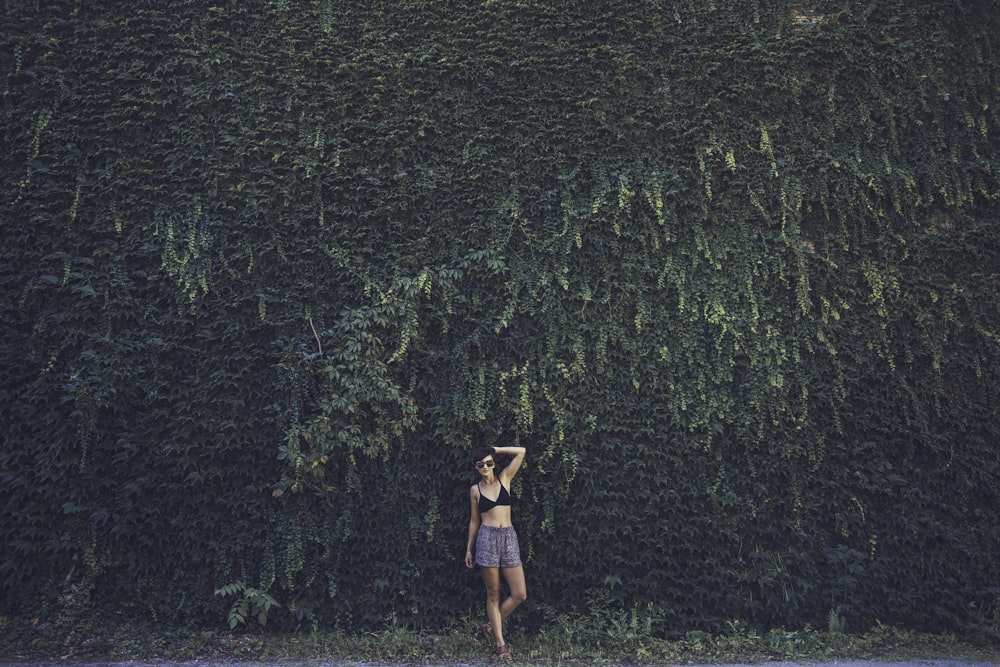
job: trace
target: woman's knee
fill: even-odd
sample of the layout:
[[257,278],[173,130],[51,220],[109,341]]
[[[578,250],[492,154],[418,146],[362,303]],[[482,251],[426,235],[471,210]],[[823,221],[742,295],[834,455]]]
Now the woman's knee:
[[512,591],[511,596],[518,604],[525,602],[527,598],[527,593],[526,589],[520,589],[522,590]]
[[494,587],[490,586],[486,586],[486,592],[487,600],[492,603],[499,602],[500,598],[500,590],[499,586]]

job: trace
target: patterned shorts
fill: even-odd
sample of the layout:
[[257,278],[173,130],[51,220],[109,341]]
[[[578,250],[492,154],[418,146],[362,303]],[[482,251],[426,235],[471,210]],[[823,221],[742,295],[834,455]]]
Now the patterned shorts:
[[482,567],[517,567],[522,565],[519,552],[519,545],[517,536],[513,527],[498,528],[482,525],[479,528],[476,543],[476,564]]

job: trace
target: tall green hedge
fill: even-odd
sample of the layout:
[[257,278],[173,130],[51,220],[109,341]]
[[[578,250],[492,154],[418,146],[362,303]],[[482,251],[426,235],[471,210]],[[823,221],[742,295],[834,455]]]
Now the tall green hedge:
[[521,621],[535,628],[553,612],[636,610],[663,635],[740,620],[758,627],[824,625],[832,612],[857,630],[877,621],[924,629],[964,628],[1000,614],[999,283],[1000,17],[988,1],[542,0],[180,0],[171,3],[8,0],[0,40],[0,255],[0,424],[0,611],[76,619],[95,609],[117,608],[168,622],[222,623],[229,603],[212,592],[239,581],[279,600],[278,622],[374,627],[388,620],[437,628],[480,606],[481,584],[463,565],[472,444],[519,442],[530,452],[513,489],[531,596]]

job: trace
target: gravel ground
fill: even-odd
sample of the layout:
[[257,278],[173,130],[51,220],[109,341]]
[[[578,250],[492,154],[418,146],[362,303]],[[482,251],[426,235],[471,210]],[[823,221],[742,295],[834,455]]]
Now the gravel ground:
[[[0,667],[421,667],[416,663],[371,663],[351,661],[334,662],[316,659],[310,660],[291,659],[278,661],[222,661],[204,660],[179,662],[161,661],[142,661],[100,662],[71,660],[35,662],[0,662]],[[743,663],[723,665],[687,665],[683,667],[999,667],[996,663],[944,659],[887,662],[856,660],[849,660],[826,662],[773,662],[750,664]],[[483,667],[487,665],[503,664],[493,660],[480,663],[464,663],[448,662],[428,663],[428,667]],[[615,667],[609,663],[601,663],[605,667]],[[512,664],[517,665],[516,659]]]

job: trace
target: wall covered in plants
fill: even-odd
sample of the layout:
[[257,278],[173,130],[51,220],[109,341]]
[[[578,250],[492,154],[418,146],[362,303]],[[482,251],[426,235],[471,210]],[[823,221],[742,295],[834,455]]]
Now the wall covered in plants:
[[281,602],[279,622],[371,627],[387,620],[438,627],[479,606],[481,583],[462,564],[474,443],[521,443],[529,460],[513,489],[531,596],[521,621],[537,628],[549,614],[599,608],[640,611],[665,635],[739,619],[758,627],[824,625],[832,611],[857,630],[877,621],[923,629],[963,628],[998,614],[1000,349],[998,188],[1000,19],[989,2],[650,0],[559,2],[548,0],[240,0],[110,3],[10,0],[1,9],[0,328],[0,482],[0,583],[4,614],[44,609],[70,620],[97,608],[116,608],[170,622],[222,623],[229,604],[213,591],[240,582]]

